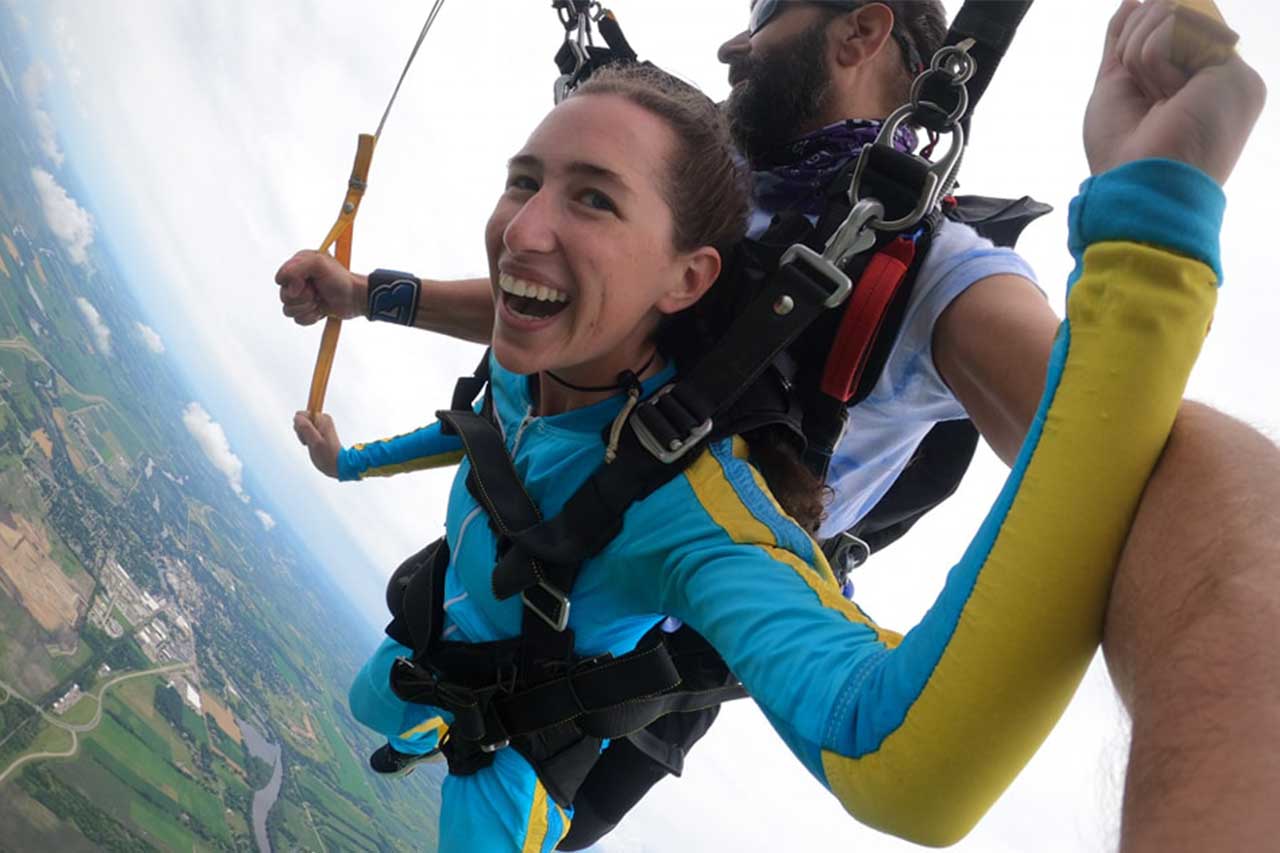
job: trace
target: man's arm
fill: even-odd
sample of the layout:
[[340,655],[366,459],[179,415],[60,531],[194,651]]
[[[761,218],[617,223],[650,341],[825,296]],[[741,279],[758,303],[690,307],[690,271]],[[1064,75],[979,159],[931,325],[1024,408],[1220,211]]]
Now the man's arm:
[[1059,320],[1034,284],[1017,275],[998,275],[979,280],[956,298],[940,316],[933,334],[933,353],[935,366],[986,441],[1006,464],[1012,467],[1042,395],[1050,354]]
[[[284,314],[300,325],[311,325],[328,316],[345,320],[367,316],[368,289],[366,276],[347,271],[329,254],[304,249],[296,254],[281,266],[275,277]],[[478,343],[489,343],[493,319],[492,293],[487,278],[449,281],[424,280],[413,325],[433,332]]]

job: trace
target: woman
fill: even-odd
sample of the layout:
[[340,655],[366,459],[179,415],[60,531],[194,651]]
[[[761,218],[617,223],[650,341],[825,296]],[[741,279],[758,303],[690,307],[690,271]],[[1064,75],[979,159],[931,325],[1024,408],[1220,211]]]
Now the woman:
[[[815,520],[815,491],[788,453],[764,455],[747,437],[714,441],[684,472],[627,511],[622,532],[577,576],[569,622],[578,656],[622,655],[666,615],[690,624],[716,648],[803,764],[861,821],[919,842],[944,845],[962,837],[1012,779],[1055,722],[1096,649],[1110,576],[1139,494],[1166,437],[1214,302],[1221,193],[1208,177],[1181,164],[1143,160],[1091,180],[1073,207],[1073,250],[1079,260],[1042,407],[1004,492],[927,617],[903,638],[881,628],[841,596],[826,562],[806,532]],[[623,422],[629,399],[654,393],[678,373],[659,345],[664,320],[691,308],[716,282],[723,250],[741,234],[746,204],[717,113],[710,102],[665,75],[634,70],[602,75],[552,111],[509,165],[508,181],[485,232],[495,306],[491,387],[495,417],[528,496],[548,518],[606,458],[611,426]],[[572,816],[551,798],[526,759],[513,749],[498,749],[489,767],[445,779],[440,850],[551,850]],[[517,635],[521,632],[521,598],[495,599],[490,581],[500,539],[467,487],[464,461],[448,506],[444,634],[474,644]],[[358,676],[350,696],[355,717],[389,738],[379,760],[433,752],[451,720],[430,706],[403,702],[388,686],[393,661],[413,651],[387,639]],[[458,458],[459,441],[433,426],[388,442],[339,451],[331,423],[299,417],[294,424],[320,470],[349,480]],[[1115,221],[1111,210],[1142,214]]]

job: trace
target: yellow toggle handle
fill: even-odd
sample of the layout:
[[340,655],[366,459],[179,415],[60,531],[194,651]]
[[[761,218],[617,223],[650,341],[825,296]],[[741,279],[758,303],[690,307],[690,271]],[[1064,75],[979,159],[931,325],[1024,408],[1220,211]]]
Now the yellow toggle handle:
[[1228,60],[1234,52],[1240,36],[1228,26],[1222,14],[1212,0],[1176,0],[1173,42],[1173,61],[1180,67],[1192,72]]
[[[334,256],[345,269],[350,268],[354,220],[367,184],[367,178],[376,141],[374,135],[360,134],[355,158],[346,196],[339,215],[318,251],[324,252],[334,248]],[[312,379],[307,407],[307,411],[313,418],[322,412],[329,379],[333,364],[341,326],[341,319],[330,317],[326,322]]]

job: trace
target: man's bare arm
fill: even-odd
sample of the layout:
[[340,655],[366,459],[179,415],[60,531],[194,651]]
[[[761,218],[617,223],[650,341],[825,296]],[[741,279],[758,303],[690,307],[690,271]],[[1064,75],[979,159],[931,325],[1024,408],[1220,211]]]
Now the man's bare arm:
[[491,338],[494,313],[492,292],[488,278],[447,281],[423,281],[422,293],[414,320],[415,327],[451,337],[487,345]]
[[[297,253],[280,267],[275,277],[284,314],[300,325],[311,325],[328,316],[345,320],[367,315],[368,289],[366,276],[348,272],[329,254],[306,250]],[[441,334],[474,342],[487,343],[491,335],[493,316],[492,292],[487,278],[450,281],[423,280],[421,294],[414,320],[414,326]]]
[[1006,464],[1012,465],[1032,420],[1043,391],[1048,362],[1059,320],[1035,286],[1027,279],[1014,275],[999,275],[980,280],[955,299],[942,314],[934,328],[933,351],[935,365],[984,438]]

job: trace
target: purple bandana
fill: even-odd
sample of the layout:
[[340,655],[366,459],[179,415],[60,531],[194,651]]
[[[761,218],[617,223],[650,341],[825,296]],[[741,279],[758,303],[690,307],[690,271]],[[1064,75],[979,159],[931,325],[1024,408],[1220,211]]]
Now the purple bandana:
[[[838,173],[857,157],[864,145],[875,142],[883,122],[875,120],[850,119],[826,127],[806,135],[784,146],[763,160],[761,169],[752,172],[753,197],[757,210],[770,216],[785,211],[794,211],[814,216],[821,215],[825,206],[825,188]],[[916,133],[904,123],[895,134],[894,145],[899,151],[913,151],[918,143]]]

